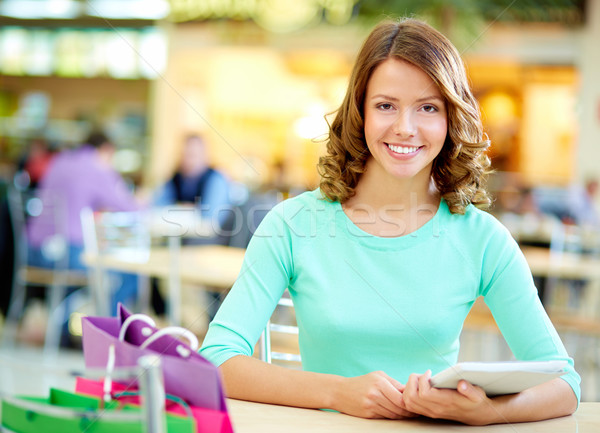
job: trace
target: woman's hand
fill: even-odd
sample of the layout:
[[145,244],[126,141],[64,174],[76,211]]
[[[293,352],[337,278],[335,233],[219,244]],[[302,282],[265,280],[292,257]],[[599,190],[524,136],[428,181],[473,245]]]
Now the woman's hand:
[[488,398],[482,389],[463,380],[459,382],[457,390],[435,388],[430,385],[431,371],[428,370],[424,375],[411,374],[403,392],[403,407],[412,412],[432,418],[437,418],[453,420],[473,425],[484,425],[492,423],[498,416],[492,400]]
[[333,409],[347,414],[365,418],[382,418],[397,419],[418,416],[406,409],[403,403],[403,391],[405,386],[381,371],[377,371],[361,376],[346,378],[341,378],[335,394]]

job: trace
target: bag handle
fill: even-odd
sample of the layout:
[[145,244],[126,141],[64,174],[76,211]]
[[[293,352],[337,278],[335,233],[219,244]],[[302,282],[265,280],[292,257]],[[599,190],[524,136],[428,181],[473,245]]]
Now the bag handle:
[[[190,348],[195,351],[198,349],[199,343],[197,337],[189,330],[184,328],[171,326],[161,329],[152,335],[148,338],[140,345],[140,349],[145,349],[151,344],[158,339],[165,335],[174,335],[184,337],[188,340]],[[181,356],[185,358],[189,357],[191,353],[189,349],[182,345],[177,345],[176,350],[179,354]]]
[[54,406],[47,403],[24,399],[16,396],[8,396],[3,395],[1,400],[9,404],[32,413],[32,417],[38,414],[68,419],[74,418],[94,420],[98,418],[114,421],[130,421],[137,422],[145,420],[143,415],[137,412],[121,411],[106,411],[101,409],[93,410],[75,408],[59,406]]
[[[199,344],[197,337],[187,329],[179,327],[167,327],[159,330],[153,334],[152,326],[154,329],[156,325],[153,319],[146,315],[142,314],[133,314],[126,318],[121,326],[119,334],[119,341],[124,341],[127,330],[133,321],[141,320],[151,327],[144,327],[140,330],[143,336],[148,337],[139,347],[145,350],[148,346],[159,338],[165,335],[175,335],[184,337],[188,340],[190,348],[195,351],[197,351]],[[176,350],[181,357],[186,358],[190,356],[191,352],[188,348],[182,345],[177,345]]]
[[110,344],[109,349],[108,358],[106,370],[106,375],[104,379],[103,390],[103,398],[100,400],[107,403],[111,401],[112,380],[112,374],[114,370],[115,362],[115,348],[114,344]]
[[[193,413],[188,403],[183,399],[177,396],[170,394],[165,394],[166,401],[170,402],[176,405],[180,405],[183,409],[187,417],[193,418]],[[138,391],[124,391],[120,392],[114,393],[113,392],[112,397],[118,401],[119,398],[131,396],[136,397],[140,397],[141,393]],[[169,409],[166,405],[164,409]]]
[[[154,320],[148,316],[143,314],[133,314],[126,318],[121,326],[119,336],[119,341],[124,341],[125,335],[127,330],[131,323],[137,320],[140,320],[152,327],[156,327]],[[149,337],[152,333],[152,329],[144,327],[141,331],[143,336]]]

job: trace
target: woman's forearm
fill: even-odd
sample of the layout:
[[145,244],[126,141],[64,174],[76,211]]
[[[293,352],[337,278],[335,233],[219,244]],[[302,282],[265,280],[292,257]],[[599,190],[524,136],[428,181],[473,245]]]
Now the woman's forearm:
[[490,413],[491,420],[490,424],[497,423],[519,422],[536,421],[564,416],[572,414],[577,409],[577,399],[573,391],[568,383],[559,378],[553,380],[513,395],[500,396],[492,399],[493,402]]
[[229,359],[220,366],[223,377],[226,396],[231,398],[275,404],[309,408],[334,408],[334,392],[341,378],[340,376],[308,372],[290,369],[266,363],[248,356],[239,355]]
[[288,369],[263,362],[251,357],[240,355],[232,358],[222,364],[220,368],[224,378],[225,392],[228,397],[259,402],[308,408],[325,408],[364,418],[390,418],[397,419],[416,416],[403,407],[402,398],[403,385],[380,370],[360,376],[347,378],[341,376]]

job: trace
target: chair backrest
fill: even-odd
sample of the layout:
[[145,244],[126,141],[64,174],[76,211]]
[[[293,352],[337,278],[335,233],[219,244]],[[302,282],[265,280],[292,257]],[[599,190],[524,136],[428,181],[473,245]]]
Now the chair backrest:
[[15,267],[18,268],[26,264],[28,253],[28,245],[26,233],[26,212],[22,192],[12,187],[9,187],[7,193],[7,199],[10,219],[13,229],[15,244]]
[[[70,247],[67,241],[66,205],[65,198],[60,194],[44,194],[43,199],[16,184],[8,192],[9,211],[15,239],[14,277],[3,338],[3,344],[14,344],[18,323],[24,313],[26,304],[26,286],[34,285],[48,289],[46,296],[49,313],[43,350],[48,353],[57,353],[66,308],[64,303],[68,287],[86,287],[88,282],[85,272],[81,269],[74,269],[75,257],[70,257],[76,249]],[[35,250],[30,244],[28,225],[30,224],[37,230]]]
[[131,262],[146,262],[149,256],[151,243],[151,238],[146,217],[142,212],[95,212],[89,208],[84,208],[80,214],[83,236],[85,253],[102,256],[110,255],[117,256]]
[[560,224],[555,226],[552,236],[551,243],[551,250],[554,255],[565,253],[579,254],[591,257],[596,256],[600,256],[600,228],[585,226]]
[[68,270],[70,262],[68,240],[67,242],[66,204],[65,199],[61,194],[47,192],[42,199],[34,192],[11,187],[7,194],[11,221],[15,237],[15,265],[17,269],[27,266],[31,247],[30,242],[28,225],[35,225],[37,230],[45,233],[39,246],[43,262],[48,269],[59,271]]
[[221,234],[227,238],[227,245],[242,248],[246,248],[251,238],[264,217],[281,199],[279,195],[273,192],[259,194],[255,193],[250,195],[247,200],[232,209],[231,217],[226,221]]
[[[287,289],[280,300],[271,318],[267,324],[259,340],[260,350],[260,359],[269,363],[276,361],[285,365],[293,367],[301,367],[301,357],[299,353],[297,345],[298,331],[293,304]],[[278,350],[273,350],[274,345]]]
[[146,217],[142,212],[95,212],[89,208],[84,208],[80,215],[84,245],[84,255],[93,261],[93,266],[89,266],[89,276],[91,281],[98,315],[110,315],[110,294],[112,290],[111,281],[106,272],[108,268],[106,261],[112,258],[133,263],[144,263],[149,260],[151,243],[151,238]]
[[551,314],[569,315],[580,318],[592,318],[600,321],[600,228],[587,227],[572,225],[560,225],[555,228],[552,236],[550,261],[553,267],[559,270],[565,270],[565,275],[551,276],[546,283],[549,290],[547,306]]

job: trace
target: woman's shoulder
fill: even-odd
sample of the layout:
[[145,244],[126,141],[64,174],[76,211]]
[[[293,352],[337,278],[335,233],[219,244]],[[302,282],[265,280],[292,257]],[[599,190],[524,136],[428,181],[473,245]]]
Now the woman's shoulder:
[[511,237],[509,232],[503,224],[493,215],[487,211],[478,208],[471,204],[466,209],[464,214],[450,214],[449,218],[451,226],[457,229],[464,233],[469,233],[471,238],[477,236],[486,238],[494,236]]
[[304,192],[292,198],[287,199],[278,203],[269,211],[264,220],[265,224],[260,224],[269,227],[278,227],[283,226],[293,233],[303,233],[317,225],[317,219],[323,217],[327,214],[326,210],[333,207],[333,203],[324,200],[320,190],[316,190]]
[[295,215],[299,212],[306,211],[321,211],[325,210],[333,204],[333,203],[327,200],[318,188],[314,190],[304,192],[294,197],[285,200],[277,204],[272,210],[282,215]]
[[497,220],[495,216],[485,210],[479,209],[470,204],[466,209],[464,214],[450,214],[449,220],[445,226],[448,240],[466,257],[471,257],[477,263],[485,258],[490,259],[499,255],[508,254],[512,254],[518,246],[511,234],[501,222]]

